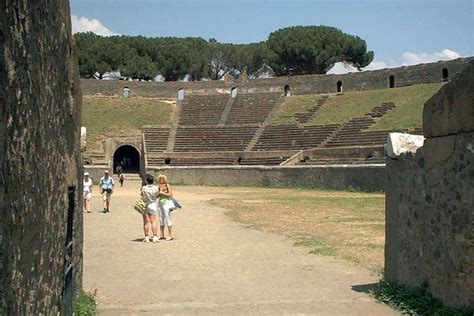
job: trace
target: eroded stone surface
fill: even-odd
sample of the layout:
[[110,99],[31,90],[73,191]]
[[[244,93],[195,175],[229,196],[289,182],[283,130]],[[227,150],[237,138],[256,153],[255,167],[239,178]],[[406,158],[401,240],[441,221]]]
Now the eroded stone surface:
[[49,1],[6,0],[0,2],[0,162],[2,166],[0,179],[0,315],[55,315],[61,312],[62,292],[64,285],[66,226],[68,204],[68,188],[75,188],[77,197],[71,201],[75,205],[74,222],[74,251],[73,256],[75,285],[81,287],[82,267],[82,224],[81,195],[82,189],[80,155],[80,139],[81,97],[74,43],[71,33],[69,4],[67,0]]
[[474,131],[474,61],[471,61],[464,71],[455,76],[450,84],[445,86],[425,104],[423,114],[423,129],[425,137],[436,137],[456,134],[462,132],[470,132]]
[[397,158],[400,154],[407,153],[415,153],[419,148],[423,146],[424,138],[423,136],[407,134],[403,133],[389,133],[387,139],[387,143],[385,148],[387,157],[393,158]]
[[[426,138],[423,146],[414,153],[401,154],[397,159],[387,159],[385,275],[387,280],[420,287],[426,285],[432,293],[448,305],[474,305],[474,132],[465,132],[472,129],[474,123],[473,116],[474,95],[472,91],[474,80],[474,62],[469,67],[454,80],[446,86],[425,105],[424,116],[424,127]],[[469,118],[470,122],[462,116]]]

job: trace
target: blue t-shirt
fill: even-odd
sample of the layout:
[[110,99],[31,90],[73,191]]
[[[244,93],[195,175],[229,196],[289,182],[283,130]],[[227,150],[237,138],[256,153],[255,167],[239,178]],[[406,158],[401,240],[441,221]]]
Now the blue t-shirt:
[[113,178],[109,176],[108,179],[105,179],[105,177],[102,177],[100,180],[100,185],[102,189],[112,189],[113,185],[114,187],[114,182]]

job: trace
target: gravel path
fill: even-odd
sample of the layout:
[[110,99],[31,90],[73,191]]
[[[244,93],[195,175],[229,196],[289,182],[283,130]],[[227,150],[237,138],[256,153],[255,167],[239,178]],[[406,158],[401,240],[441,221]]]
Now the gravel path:
[[306,248],[293,246],[293,241],[285,237],[248,228],[233,221],[225,215],[225,210],[206,203],[216,195],[199,195],[193,191],[193,187],[175,187],[175,194],[186,208],[172,212],[176,239],[170,242],[162,241],[156,244],[142,242],[141,216],[133,211],[132,204],[138,196],[139,183],[128,181],[123,188],[118,187],[113,196],[110,214],[99,213],[102,204],[96,191],[93,198],[91,214],[84,214],[84,290],[89,291],[96,289],[100,315],[217,314],[297,314],[338,315],[395,315],[394,311],[378,303],[363,291],[370,284],[377,281],[377,276],[364,269],[348,264],[342,261],[310,254]]

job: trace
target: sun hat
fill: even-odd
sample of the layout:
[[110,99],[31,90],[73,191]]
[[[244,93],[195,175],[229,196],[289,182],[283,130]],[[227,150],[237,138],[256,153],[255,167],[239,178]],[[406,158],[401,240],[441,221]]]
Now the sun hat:
[[107,170],[105,170],[104,173],[109,173],[109,171]]
[[89,172],[85,172],[84,175],[85,176],[89,176]]

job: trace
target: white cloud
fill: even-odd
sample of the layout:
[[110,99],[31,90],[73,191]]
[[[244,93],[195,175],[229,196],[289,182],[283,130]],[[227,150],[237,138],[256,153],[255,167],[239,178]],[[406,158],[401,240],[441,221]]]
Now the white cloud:
[[[366,67],[362,69],[362,71],[382,69],[387,68],[391,68],[403,66],[413,65],[423,63],[428,63],[435,62],[443,60],[449,60],[456,59],[462,57],[460,54],[455,51],[448,49],[444,49],[440,52],[428,53],[422,53],[404,52],[401,56],[401,62],[396,62],[392,60],[390,62],[378,61],[374,61]],[[340,62],[335,64],[333,68],[331,68],[326,74],[343,74],[353,72],[358,72],[357,68],[342,62]]]
[[403,62],[402,65],[411,65],[423,63],[427,63],[434,62],[442,60],[450,60],[459,58],[462,56],[456,52],[449,49],[444,49],[440,52],[428,53],[419,53],[419,54],[411,52],[406,52],[402,54],[402,58]]
[[71,15],[72,29],[73,34],[80,32],[92,32],[98,35],[108,36],[119,35],[119,34],[113,32],[104,26],[99,20],[95,19],[89,19],[86,17],[78,17],[75,15]]

